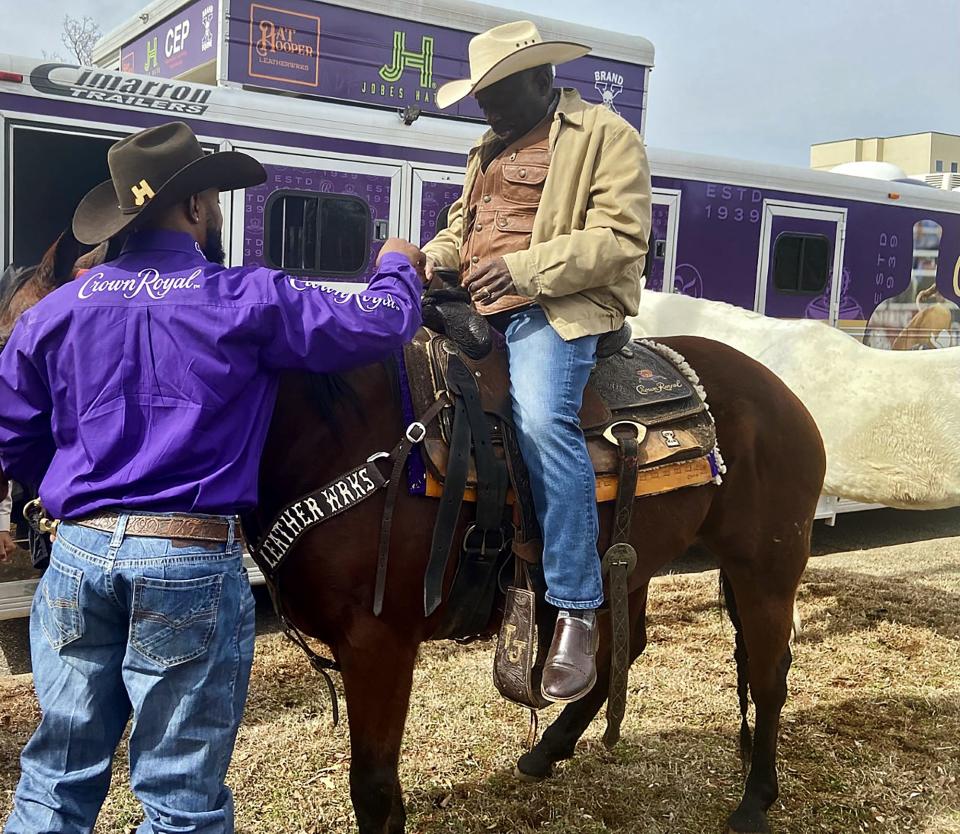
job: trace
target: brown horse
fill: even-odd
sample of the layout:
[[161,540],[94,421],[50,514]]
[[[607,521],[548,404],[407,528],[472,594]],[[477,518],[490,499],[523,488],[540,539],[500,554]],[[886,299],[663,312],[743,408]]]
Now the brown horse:
[[69,229],[64,231],[44,255],[39,264],[26,267],[9,266],[0,276],[0,351],[4,347],[16,322],[22,313],[50,293],[74,277],[79,270],[86,269],[101,263],[111,254],[117,250],[117,244],[104,243],[92,249],[82,246]]
[[[50,293],[74,277],[79,270],[86,269],[103,262],[111,253],[116,251],[119,242],[111,244],[105,243],[92,249],[83,246],[73,237],[72,230],[65,230],[44,255],[39,264],[26,267],[9,266],[0,276],[0,351],[2,351],[20,315]],[[6,497],[9,484],[0,470],[0,500]]]
[[[725,599],[735,627],[742,754],[750,762],[743,799],[728,821],[732,832],[768,832],[767,811],[777,797],[776,750],[780,713],[786,698],[795,594],[808,557],[812,524],[825,470],[824,449],[815,424],[798,399],[766,368],[725,345],[693,336],[663,340],[695,367],[708,394],[728,472],[721,486],[708,485],[637,500],[631,540],[640,557],[630,582],[631,656],[635,660],[646,645],[644,615],[649,578],[699,540],[712,552],[720,569]],[[444,613],[444,605],[429,618],[423,615],[423,580],[438,501],[401,492],[396,509],[386,596],[381,617],[372,614],[382,493],[305,534],[281,570],[282,608],[294,625],[328,645],[342,670],[352,748],[351,793],[360,834],[401,834],[406,828],[398,765],[418,646],[432,637]],[[389,363],[365,367],[339,377],[284,376],[261,466],[259,515],[265,521],[290,501],[325,484],[377,452],[394,447],[404,428],[394,369]],[[609,676],[609,623],[602,623],[598,683],[586,698],[566,706],[536,746],[518,760],[518,775],[529,781],[547,778],[556,762],[572,757],[577,742],[605,700]],[[612,504],[601,505],[601,547],[610,539]],[[748,690],[757,709],[753,743],[746,721]],[[460,521],[462,534],[471,510],[465,507]],[[446,580],[448,588],[456,565],[451,564]]]

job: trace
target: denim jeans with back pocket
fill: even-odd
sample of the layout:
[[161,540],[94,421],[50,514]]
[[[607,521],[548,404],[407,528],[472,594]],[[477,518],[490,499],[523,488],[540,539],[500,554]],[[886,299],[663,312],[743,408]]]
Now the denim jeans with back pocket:
[[122,514],[112,535],[70,523],[61,524],[48,569],[34,598],[30,626],[34,681],[42,712],[40,725],[23,751],[13,810],[5,827],[7,834],[91,832],[110,784],[112,756],[132,715],[129,749],[131,786],[146,814],[137,834],[219,834],[234,832],[232,795],[224,782],[246,698],[254,646],[254,604],[232,518],[226,544],[125,536],[127,516]]

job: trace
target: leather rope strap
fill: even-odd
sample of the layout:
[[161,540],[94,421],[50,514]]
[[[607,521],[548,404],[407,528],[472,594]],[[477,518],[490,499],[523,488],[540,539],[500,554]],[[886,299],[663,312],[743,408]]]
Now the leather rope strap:
[[339,698],[330,672],[340,672],[340,664],[320,655],[310,646],[302,632],[284,616],[279,603],[279,574],[275,579],[266,581],[271,600],[282,631],[285,637],[301,649],[316,672],[321,675],[327,687],[331,703],[333,727],[339,726]]
[[625,423],[615,428],[614,436],[617,440],[620,461],[619,479],[612,544],[603,557],[603,566],[607,573],[612,637],[610,678],[606,712],[607,726],[602,740],[607,748],[612,748],[620,738],[620,729],[625,714],[627,694],[627,679],[630,662],[630,644],[628,580],[636,565],[637,553],[629,542],[638,474],[639,440],[637,427]]
[[403,469],[414,447],[426,437],[426,425],[430,424],[449,403],[445,395],[441,395],[419,420],[409,426],[403,439],[392,454],[394,462],[387,489],[386,498],[381,522],[377,569],[375,584],[373,610],[374,616],[380,616],[383,606],[387,574],[392,525],[396,502],[403,479]]

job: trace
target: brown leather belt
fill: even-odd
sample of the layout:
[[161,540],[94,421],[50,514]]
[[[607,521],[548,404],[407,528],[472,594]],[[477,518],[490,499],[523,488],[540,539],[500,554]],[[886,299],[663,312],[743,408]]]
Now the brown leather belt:
[[[164,516],[152,515],[129,515],[125,530],[125,535],[140,537],[162,538],[225,543],[229,533],[229,522],[222,520],[179,515]],[[73,523],[103,532],[114,533],[119,515],[112,513],[104,513],[80,519]]]

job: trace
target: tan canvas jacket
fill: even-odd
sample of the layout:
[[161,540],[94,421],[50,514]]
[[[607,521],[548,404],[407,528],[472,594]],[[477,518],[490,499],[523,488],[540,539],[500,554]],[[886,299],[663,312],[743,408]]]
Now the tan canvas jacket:
[[[534,299],[543,307],[551,323],[564,340],[618,330],[627,315],[637,314],[640,296],[640,281],[648,246],[651,220],[651,192],[649,168],[642,139],[632,126],[605,107],[584,103],[576,90],[564,88],[550,130],[551,162],[534,224],[531,248],[504,256],[518,291]],[[481,151],[497,138],[488,130],[469,154],[463,193],[449,211],[448,227],[422,248],[426,255],[443,268],[459,268],[464,229],[465,196],[470,194],[480,165]]]

